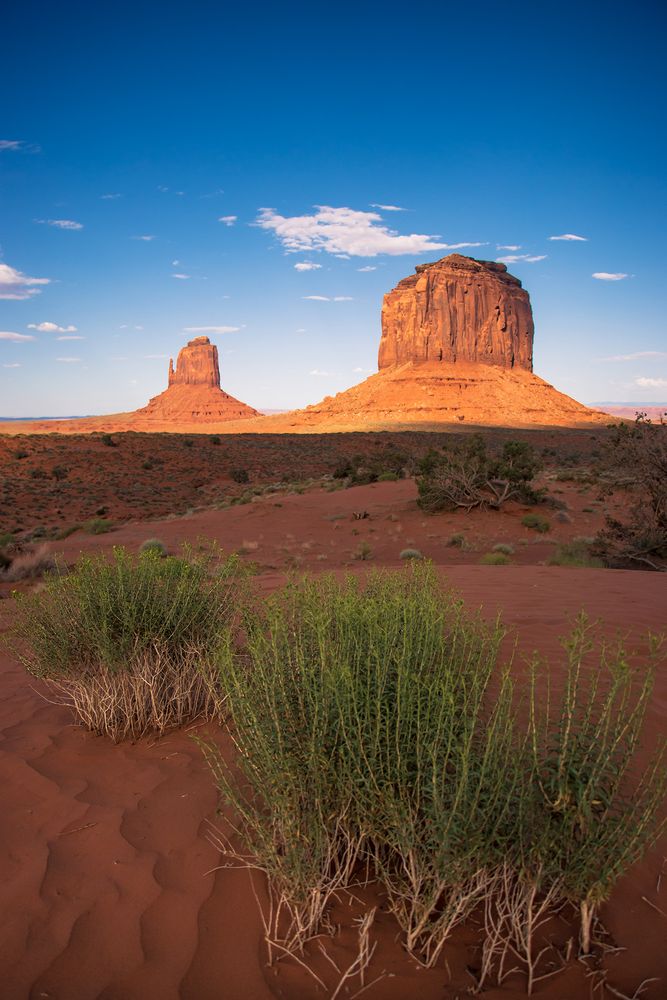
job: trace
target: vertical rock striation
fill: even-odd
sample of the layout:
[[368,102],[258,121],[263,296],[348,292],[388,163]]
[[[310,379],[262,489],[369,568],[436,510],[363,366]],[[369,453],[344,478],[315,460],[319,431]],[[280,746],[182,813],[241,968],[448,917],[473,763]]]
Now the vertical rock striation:
[[220,377],[217,347],[210,343],[209,337],[199,336],[188,342],[186,346],[182,348],[178,355],[175,371],[172,358],[169,363],[168,385],[194,385],[220,388]]
[[377,364],[381,370],[409,363],[468,361],[511,369],[517,368],[532,371],[534,325],[529,296],[517,278],[508,273],[505,265],[452,254],[434,263],[416,266],[415,274],[402,280],[385,296],[382,311],[382,333]]

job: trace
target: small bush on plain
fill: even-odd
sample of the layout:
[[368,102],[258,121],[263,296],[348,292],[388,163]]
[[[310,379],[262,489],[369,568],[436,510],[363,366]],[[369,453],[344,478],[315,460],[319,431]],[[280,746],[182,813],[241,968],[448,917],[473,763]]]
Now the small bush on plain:
[[550,530],[550,524],[548,520],[540,515],[533,513],[528,513],[522,517],[521,524],[524,526],[541,534],[546,533]]
[[17,621],[12,634],[12,644],[28,671],[47,680],[52,690],[73,708],[80,721],[89,728],[117,739],[138,737],[149,731],[161,731],[200,715],[213,716],[221,704],[213,661],[220,646],[228,640],[227,629],[233,615],[239,590],[238,563],[234,556],[222,561],[216,549],[198,555],[185,548],[182,557],[162,557],[151,549],[134,557],[121,547],[115,549],[111,561],[102,556],[83,556],[69,574],[59,570],[48,577],[40,595],[17,595]]

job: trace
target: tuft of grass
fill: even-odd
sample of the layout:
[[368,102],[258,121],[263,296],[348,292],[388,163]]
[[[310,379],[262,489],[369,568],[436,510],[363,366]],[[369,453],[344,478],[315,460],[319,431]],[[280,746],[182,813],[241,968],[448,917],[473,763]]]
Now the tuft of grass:
[[521,524],[530,529],[544,534],[550,530],[550,524],[548,520],[540,515],[533,513],[528,513],[522,517]]
[[40,545],[36,549],[21,552],[4,560],[0,559],[0,580],[7,582],[17,582],[28,579],[34,579],[39,577],[55,568],[55,561],[53,556],[47,549],[46,545]]
[[477,988],[494,978],[500,984],[519,961],[529,993],[546,972],[539,927],[567,905],[580,913],[582,953],[591,949],[591,923],[621,874],[636,861],[666,826],[658,818],[667,790],[664,743],[639,766],[636,752],[661,648],[652,640],[649,670],[634,671],[625,648],[600,645],[584,615],[564,642],[565,688],[558,698],[540,662],[532,663],[527,706],[516,697],[509,667],[497,664],[503,626],[470,613],[453,594],[441,592],[431,565],[417,561],[397,572],[372,572],[366,579],[304,578],[247,607],[243,622],[244,645],[225,644],[220,655],[221,686],[228,694],[226,723],[238,757],[230,764],[213,744],[202,744],[223,800],[234,809],[233,837],[219,836],[225,852],[269,876],[269,910],[263,914],[270,953],[298,952],[318,930],[335,895],[362,879],[380,881],[410,953],[429,967],[437,961],[453,929],[476,911],[482,915],[484,937]]
[[214,664],[219,648],[229,642],[229,625],[234,614],[239,588],[238,562],[234,556],[222,561],[216,549],[198,555],[185,548],[182,557],[162,557],[152,549],[135,557],[119,546],[111,558],[83,556],[68,575],[59,569],[47,577],[40,595],[17,595],[17,620],[9,639],[20,660],[31,673],[45,679],[57,697],[72,707],[78,719],[88,728],[117,740],[179,725],[199,715],[211,717],[218,713],[222,702]]
[[402,560],[422,560],[424,557],[420,550],[413,548],[407,548],[400,551],[399,558]]
[[90,534],[97,535],[113,531],[115,524],[112,520],[101,517],[96,517],[84,522],[82,526],[83,530]]
[[481,565],[507,565],[511,563],[511,560],[507,554],[501,551],[494,551],[483,554],[479,561]]
[[508,556],[513,555],[515,551],[514,546],[508,543],[499,542],[493,545],[492,551],[496,553],[501,553]]
[[469,545],[464,534],[462,533],[453,533],[446,545],[450,547],[456,547],[465,550],[469,547]]
[[591,547],[594,539],[582,538],[576,538],[572,541],[560,544],[548,561],[548,565],[596,568],[604,567],[604,561],[591,555]]
[[167,557],[167,547],[162,541],[156,538],[151,538],[145,540],[139,547],[139,553],[151,552],[162,558]]
[[362,541],[352,555],[355,560],[366,561],[372,558],[372,549],[367,541]]

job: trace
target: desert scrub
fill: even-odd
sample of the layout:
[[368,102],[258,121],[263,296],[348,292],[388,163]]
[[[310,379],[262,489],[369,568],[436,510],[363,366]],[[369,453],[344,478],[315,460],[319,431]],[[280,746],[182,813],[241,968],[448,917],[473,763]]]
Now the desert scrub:
[[150,550],[135,557],[119,546],[109,561],[103,556],[82,557],[70,573],[60,569],[46,578],[44,589],[37,595],[16,595],[17,619],[10,641],[20,660],[32,674],[45,679],[56,696],[71,705],[80,722],[93,731],[107,735],[116,741],[128,737],[137,738],[149,731],[160,732],[198,716],[212,717],[220,710],[221,696],[214,663],[219,647],[229,641],[228,631],[239,597],[240,578],[236,558],[221,559],[215,548],[201,555],[184,548],[182,556],[164,558]]
[[507,556],[514,554],[515,550],[511,544],[507,543],[500,542],[493,545],[492,551],[495,553],[501,553]]
[[566,907],[580,915],[582,952],[591,949],[591,926],[598,908],[625,869],[638,859],[665,826],[659,820],[667,780],[664,746],[638,761],[639,740],[659,647],[652,641],[652,668],[635,672],[625,648],[600,644],[583,616],[565,643],[564,693],[556,698],[540,664],[533,662],[526,697],[516,695],[509,667],[497,664],[503,628],[469,612],[454,595],[441,591],[431,566],[417,561],[396,572],[371,572],[364,582],[327,576],[295,582],[245,611],[242,645],[225,644],[220,655],[220,675],[229,715],[225,720],[238,757],[229,764],[213,745],[203,745],[224,802],[233,809],[233,842],[220,835],[220,847],[238,860],[267,874],[270,906],[263,915],[270,952],[298,951],[319,929],[337,892],[362,880],[380,881],[410,953],[429,967],[436,962],[452,930],[476,911],[481,915],[484,936],[477,988],[494,979],[500,984],[521,963],[529,993],[547,971],[540,925]]
[[539,533],[547,533],[550,529],[550,524],[548,520],[540,515],[533,513],[528,513],[522,517],[521,524],[526,527]]
[[509,555],[502,551],[493,551],[484,554],[479,561],[481,565],[509,565],[511,562]]
[[548,565],[596,568],[604,567],[604,561],[591,554],[591,548],[594,543],[592,538],[576,538],[569,542],[560,544],[548,561]]
[[90,534],[97,535],[109,532],[113,530],[115,526],[115,523],[109,519],[101,517],[96,517],[84,522],[82,526],[83,530]]
[[422,560],[424,557],[420,550],[413,548],[407,548],[400,551],[399,558],[402,560]]
[[[416,561],[399,572],[372,572],[363,585],[351,576],[341,582],[330,576],[293,583],[247,613],[244,628],[248,645],[243,650],[223,649],[220,684],[227,693],[228,725],[238,753],[239,770],[230,768],[213,746],[205,748],[224,800],[234,808],[246,861],[267,872],[272,907],[267,917],[267,939],[295,951],[316,931],[335,891],[351,883],[361,859],[382,877],[411,948],[434,955],[444,934],[440,913],[443,888],[454,882],[447,929],[469,911],[463,896],[475,857],[473,830],[466,848],[460,839],[468,820],[476,830],[498,828],[489,811],[504,813],[509,770],[502,766],[503,796],[493,797],[484,760],[471,761],[469,748],[481,700],[495,663],[502,630],[468,613],[458,599],[440,591],[431,565]],[[462,854],[455,871],[446,871],[455,840]],[[418,856],[412,878],[409,857]],[[482,741],[495,729],[484,725]],[[508,748],[498,739],[497,754]],[[443,846],[432,855],[437,837]],[[453,805],[468,796],[458,812]],[[440,780],[450,770],[452,780]]]
[[167,554],[167,548],[164,542],[156,538],[151,538],[145,540],[139,547],[139,553],[152,552],[160,557],[165,557]]

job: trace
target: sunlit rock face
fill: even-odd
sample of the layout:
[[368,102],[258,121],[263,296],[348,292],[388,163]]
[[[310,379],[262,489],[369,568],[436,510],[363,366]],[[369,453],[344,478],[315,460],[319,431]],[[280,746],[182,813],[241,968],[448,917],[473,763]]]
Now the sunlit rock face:
[[434,263],[416,266],[415,274],[401,280],[394,289],[385,295],[382,311],[382,333],[377,364],[380,370],[402,365],[439,361],[449,362],[466,361],[512,369],[532,370],[534,326],[529,296],[517,278],[508,273],[504,264],[478,260],[454,253]]
[[214,424],[257,416],[259,412],[220,389],[220,375],[217,346],[211,344],[208,337],[203,336],[192,339],[178,354],[176,368],[174,368],[173,359],[169,360],[168,386],[166,390],[150,400],[147,406],[131,415],[135,426],[150,425],[157,429],[177,429],[179,425],[188,426],[204,423]]

